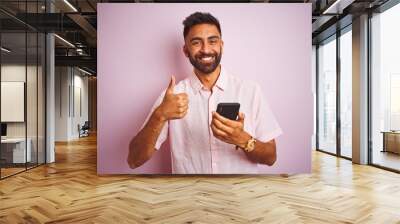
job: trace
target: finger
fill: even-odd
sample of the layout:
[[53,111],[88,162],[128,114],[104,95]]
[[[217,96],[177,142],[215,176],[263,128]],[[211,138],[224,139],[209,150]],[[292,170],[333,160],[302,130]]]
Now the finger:
[[173,94],[173,92],[175,85],[175,76],[173,75],[172,74],[170,82],[166,91],[167,94]]
[[181,100],[188,100],[188,95],[185,93],[178,93],[180,94],[176,94],[177,98]]
[[212,130],[214,135],[219,137],[223,138],[228,136],[226,133],[219,129],[213,124],[212,123],[211,128]]
[[189,101],[188,99],[178,99],[178,105],[188,105]]
[[216,119],[214,119],[213,122],[214,125],[219,129],[227,133],[227,134],[231,134],[233,132],[233,128],[230,127],[225,125],[220,121]]
[[183,118],[185,115],[186,117],[186,115],[188,111],[188,110],[183,111],[185,112],[179,113],[178,117],[179,116],[181,118]]
[[244,119],[245,117],[244,113],[240,112],[239,113],[237,122],[238,121],[242,123],[244,123]]
[[187,111],[188,110],[181,112],[175,112],[173,116],[174,118],[175,116],[175,119],[183,118],[185,115],[186,117]]
[[185,105],[188,105],[189,104],[189,100],[188,99],[184,99],[183,101],[182,99],[182,103]]
[[178,106],[178,112],[181,113],[188,110],[188,105],[183,105],[185,106]]
[[178,107],[184,107],[188,105],[188,103],[184,101],[180,101],[177,103]]
[[231,127],[235,125],[235,121],[229,120],[231,119],[226,118],[214,111],[212,113],[214,117],[220,121],[224,124],[228,126],[232,126]]

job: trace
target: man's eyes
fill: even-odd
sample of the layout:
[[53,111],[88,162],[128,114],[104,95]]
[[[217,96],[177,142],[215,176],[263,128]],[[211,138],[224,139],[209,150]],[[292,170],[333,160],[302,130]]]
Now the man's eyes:
[[[213,45],[218,43],[218,39],[212,39],[208,41],[209,43]],[[194,46],[200,45],[202,42],[200,41],[193,41],[190,43]]]
[[215,39],[213,40],[208,41],[212,44],[216,44],[218,41]]

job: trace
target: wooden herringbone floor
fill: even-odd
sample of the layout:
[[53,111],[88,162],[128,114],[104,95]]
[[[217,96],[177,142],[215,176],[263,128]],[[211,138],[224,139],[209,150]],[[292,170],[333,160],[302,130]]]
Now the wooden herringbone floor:
[[0,181],[0,223],[180,223],[374,223],[400,223],[400,175],[368,166],[353,165],[350,161],[340,159],[318,152],[313,152],[313,173],[308,175],[278,176],[188,176],[184,177],[164,176],[133,176],[125,175],[100,177],[96,175],[96,138],[90,137],[79,141],[57,145],[57,163],[40,167],[7,179]]

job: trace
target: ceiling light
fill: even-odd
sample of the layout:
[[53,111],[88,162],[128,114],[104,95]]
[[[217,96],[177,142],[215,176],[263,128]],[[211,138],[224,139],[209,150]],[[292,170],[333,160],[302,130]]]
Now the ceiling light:
[[84,73],[89,75],[92,76],[93,74],[89,72],[78,67],[78,71],[79,70]]
[[53,35],[65,43],[73,48],[75,48],[75,45],[74,45],[65,39],[60,36],[56,34]]
[[327,9],[326,8],[322,14],[326,15],[329,14],[342,14],[344,9],[346,8],[354,2],[356,1],[354,0],[337,0],[331,4]]
[[10,53],[12,51],[4,47],[1,47],[1,51],[3,51],[7,53]]
[[67,1],[69,0],[64,0],[64,1],[74,12],[78,12],[78,10],[69,2]]
[[342,0],[337,0],[325,10],[324,11],[322,14],[325,14],[330,13],[330,12],[333,8],[337,6],[337,4]]

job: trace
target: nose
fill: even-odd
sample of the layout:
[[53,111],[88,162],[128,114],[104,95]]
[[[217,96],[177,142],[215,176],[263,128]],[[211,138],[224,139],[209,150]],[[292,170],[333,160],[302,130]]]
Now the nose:
[[209,45],[209,44],[206,43],[202,45],[201,50],[200,48],[201,53],[206,54],[212,53],[211,48]]

